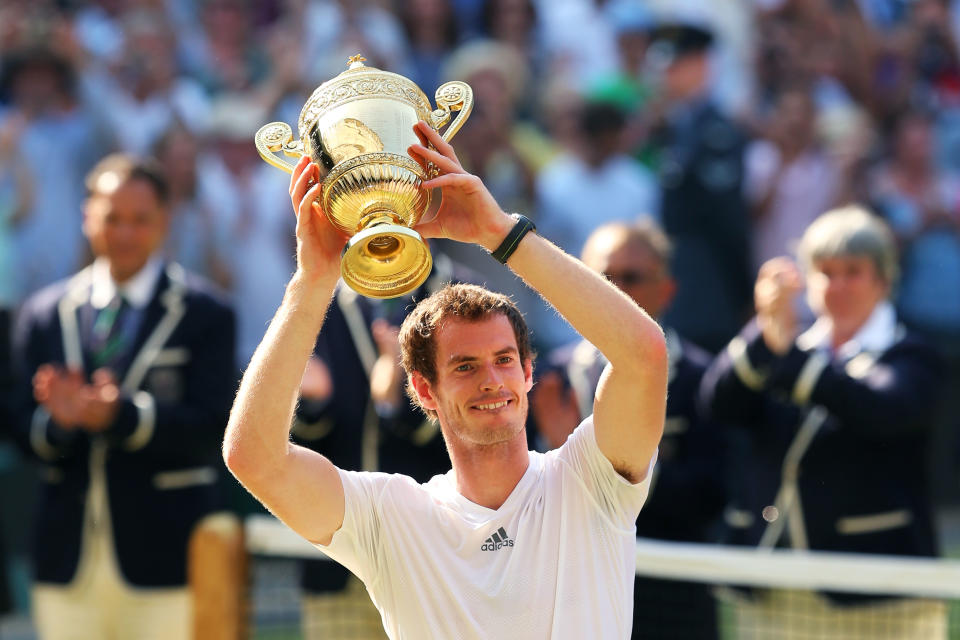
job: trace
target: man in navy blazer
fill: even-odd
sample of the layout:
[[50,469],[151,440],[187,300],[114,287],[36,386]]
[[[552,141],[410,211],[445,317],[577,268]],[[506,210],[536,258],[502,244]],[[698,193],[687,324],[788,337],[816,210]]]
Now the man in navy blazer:
[[199,519],[217,508],[218,452],[236,384],[233,312],[206,283],[161,258],[160,251],[168,230],[167,187],[162,173],[151,163],[116,154],[103,159],[88,176],[83,228],[96,258],[93,264],[69,279],[37,292],[22,307],[14,334],[15,360],[19,377],[17,414],[20,439],[42,463],[42,481],[36,521],[34,610],[37,628],[44,639],[83,637],[190,638],[191,608],[186,583],[188,537]]

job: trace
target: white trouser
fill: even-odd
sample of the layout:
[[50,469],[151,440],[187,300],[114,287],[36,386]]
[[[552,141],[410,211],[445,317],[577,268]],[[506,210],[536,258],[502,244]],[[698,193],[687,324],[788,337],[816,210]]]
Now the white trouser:
[[[35,584],[33,591],[33,616],[40,640],[190,640],[192,635],[192,601],[188,587],[166,588],[140,588],[129,585],[121,576],[114,551],[102,461],[91,465],[91,484],[87,504],[80,561],[75,579],[69,585]],[[142,553],[151,553],[146,547]]]
[[191,600],[188,587],[155,589],[132,587],[123,580],[118,571],[108,536],[97,536],[97,540],[86,549],[94,552],[83,558],[82,574],[69,585],[37,584],[33,590],[34,619],[40,640],[189,640],[191,636]]

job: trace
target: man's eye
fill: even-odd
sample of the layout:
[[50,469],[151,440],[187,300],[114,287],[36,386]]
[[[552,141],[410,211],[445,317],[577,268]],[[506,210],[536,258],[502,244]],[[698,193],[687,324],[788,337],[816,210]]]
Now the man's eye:
[[502,364],[507,364],[513,361],[513,358],[510,356],[504,356],[500,358],[499,357],[498,362]]
[[456,367],[455,371],[461,372],[468,371],[472,368],[472,365],[468,364],[463,364]]

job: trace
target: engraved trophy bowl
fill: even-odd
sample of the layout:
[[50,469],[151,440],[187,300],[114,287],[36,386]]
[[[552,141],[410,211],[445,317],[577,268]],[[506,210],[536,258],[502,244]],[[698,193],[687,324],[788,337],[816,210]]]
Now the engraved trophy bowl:
[[278,121],[261,127],[254,139],[263,160],[291,174],[296,164],[283,157],[309,155],[319,167],[322,184],[319,204],[331,223],[349,237],[341,261],[341,275],[346,284],[362,295],[375,298],[393,298],[413,291],[429,276],[433,260],[425,240],[413,229],[430,205],[431,193],[421,185],[437,173],[430,165],[430,175],[406,153],[409,146],[420,142],[412,127],[421,119],[437,130],[448,124],[441,137],[448,142],[462,126],[473,108],[473,94],[468,84],[455,81],[442,84],[435,93],[437,109],[433,110],[425,94],[409,78],[363,65],[363,56],[351,56],[348,69],[318,87],[304,105],[298,121],[299,139],[294,141],[290,125]]

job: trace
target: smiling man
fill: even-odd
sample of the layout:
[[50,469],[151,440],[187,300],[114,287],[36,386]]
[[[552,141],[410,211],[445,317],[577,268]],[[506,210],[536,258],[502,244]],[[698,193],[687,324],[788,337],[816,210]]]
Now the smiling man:
[[545,454],[528,451],[525,427],[533,368],[528,329],[510,298],[471,285],[451,285],[420,303],[404,322],[399,336],[411,394],[424,411],[438,420],[450,454],[452,470],[421,485],[406,476],[340,470],[321,455],[290,443],[289,428],[301,375],[337,283],[343,238],[329,223],[316,204],[318,168],[303,157],[291,180],[291,198],[298,215],[298,268],[264,340],[251,361],[235,403],[224,445],[224,460],[241,482],[284,522],[363,579],[391,638],[587,638],[626,638],[630,635],[636,517],[644,501],[663,425],[666,394],[666,349],[661,329],[641,308],[602,277],[536,234],[527,219],[504,213],[478,178],[464,172],[452,148],[422,122],[415,127],[422,143],[409,148],[412,157],[441,169],[424,187],[442,189],[443,200],[436,217],[415,227],[424,237],[444,237],[485,247],[539,293],[606,356],[610,364],[597,391],[593,412],[558,450]]

